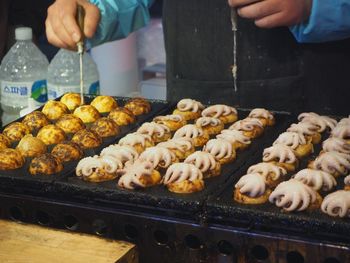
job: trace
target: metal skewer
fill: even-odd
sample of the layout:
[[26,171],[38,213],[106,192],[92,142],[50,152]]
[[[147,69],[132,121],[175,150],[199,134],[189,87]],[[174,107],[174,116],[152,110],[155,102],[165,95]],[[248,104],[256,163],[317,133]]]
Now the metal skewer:
[[235,8],[231,8],[231,17],[232,31],[237,31],[237,10]]
[[233,35],[233,61],[232,72],[234,83],[234,91],[236,92],[238,91],[237,82],[237,11],[235,8],[231,8],[231,20]]
[[85,11],[83,7],[79,5],[77,7],[77,19],[78,25],[80,29],[82,35],[81,39],[77,44],[77,53],[79,54],[80,74],[80,87],[81,105],[85,104],[84,103],[84,91],[83,72],[83,64],[84,44],[84,25]]

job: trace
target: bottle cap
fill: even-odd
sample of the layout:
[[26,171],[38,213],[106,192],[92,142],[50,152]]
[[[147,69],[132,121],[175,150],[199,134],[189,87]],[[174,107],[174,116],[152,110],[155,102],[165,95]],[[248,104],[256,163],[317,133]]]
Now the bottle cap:
[[20,27],[15,29],[15,36],[16,40],[32,40],[32,29],[29,27]]

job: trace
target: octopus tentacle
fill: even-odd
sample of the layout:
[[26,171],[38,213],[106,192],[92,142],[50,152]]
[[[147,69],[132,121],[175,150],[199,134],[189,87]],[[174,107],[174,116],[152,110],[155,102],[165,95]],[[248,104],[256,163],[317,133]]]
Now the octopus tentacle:
[[345,217],[345,216],[349,217],[350,215],[350,191],[340,190],[339,189],[338,191],[331,193],[325,197],[321,205],[321,211],[333,217]]

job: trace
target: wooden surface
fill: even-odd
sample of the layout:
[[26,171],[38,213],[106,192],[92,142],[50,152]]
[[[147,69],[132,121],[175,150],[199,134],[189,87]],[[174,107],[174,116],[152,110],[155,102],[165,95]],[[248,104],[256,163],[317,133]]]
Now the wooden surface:
[[113,263],[117,262],[130,263],[136,263],[137,259],[135,246],[129,243],[121,241],[112,241],[93,236],[82,234],[50,229],[38,226],[21,224],[7,221],[0,220],[0,263],[66,263],[64,262],[72,263]]

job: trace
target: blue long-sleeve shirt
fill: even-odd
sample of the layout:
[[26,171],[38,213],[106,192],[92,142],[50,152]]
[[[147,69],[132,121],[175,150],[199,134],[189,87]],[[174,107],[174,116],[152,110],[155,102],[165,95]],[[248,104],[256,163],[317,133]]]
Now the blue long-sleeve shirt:
[[[310,17],[307,22],[290,27],[290,29],[297,41],[302,43],[313,42],[324,42],[344,39],[350,37],[350,0],[313,0]],[[148,9],[155,0],[90,0],[90,2],[96,5],[101,10],[101,20],[94,38],[88,40],[88,46],[95,46],[105,42],[120,39],[126,37],[132,32],[146,25],[150,20]]]
[[304,23],[290,27],[290,29],[293,34],[298,42],[305,43],[325,42],[330,41],[345,39],[350,37],[350,0],[313,0],[311,12],[309,19]]
[[98,45],[108,41],[118,40],[126,37],[134,31],[148,24],[150,18],[148,8],[153,4],[154,0],[90,0],[90,2],[96,5],[100,9],[101,15],[101,19],[94,37],[87,41],[89,47]]

